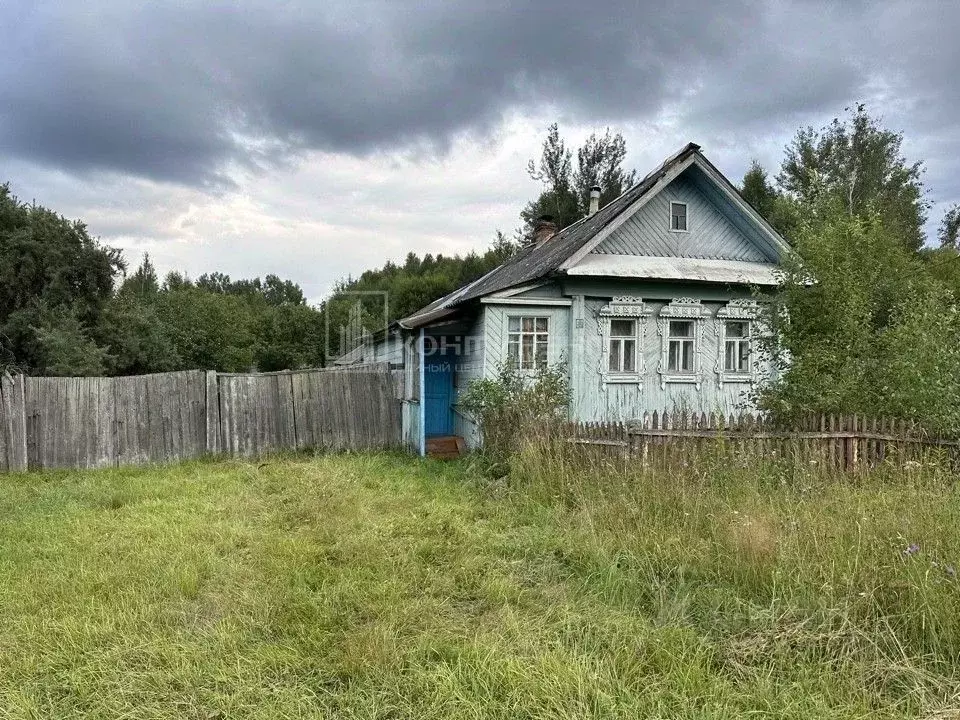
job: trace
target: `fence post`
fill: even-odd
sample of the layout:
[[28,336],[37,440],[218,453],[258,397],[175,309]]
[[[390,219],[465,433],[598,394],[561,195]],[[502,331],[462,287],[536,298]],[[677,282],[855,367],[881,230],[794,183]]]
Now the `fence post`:
[[219,391],[216,371],[206,371],[206,380],[205,412],[206,420],[206,453],[219,454],[222,450],[221,443]]
[[0,457],[0,468],[13,472],[27,471],[28,467],[25,388],[23,375],[12,376],[5,372],[0,380],[0,417],[2,438],[0,442],[4,452],[4,457]]

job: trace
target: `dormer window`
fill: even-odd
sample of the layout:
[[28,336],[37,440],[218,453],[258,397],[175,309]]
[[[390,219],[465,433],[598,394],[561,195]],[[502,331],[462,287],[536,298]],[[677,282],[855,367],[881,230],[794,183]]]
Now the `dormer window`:
[[682,202],[670,202],[670,230],[676,232],[688,232],[687,203]]

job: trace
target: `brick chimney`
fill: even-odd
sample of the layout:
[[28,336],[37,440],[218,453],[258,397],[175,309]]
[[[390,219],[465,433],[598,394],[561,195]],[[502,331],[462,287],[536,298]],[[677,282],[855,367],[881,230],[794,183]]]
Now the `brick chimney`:
[[551,215],[541,215],[534,224],[528,243],[534,246],[538,246],[546,242],[557,233],[557,226]]
[[588,217],[594,215],[599,209],[599,202],[601,193],[601,189],[599,185],[595,185],[590,189],[589,200],[589,206]]

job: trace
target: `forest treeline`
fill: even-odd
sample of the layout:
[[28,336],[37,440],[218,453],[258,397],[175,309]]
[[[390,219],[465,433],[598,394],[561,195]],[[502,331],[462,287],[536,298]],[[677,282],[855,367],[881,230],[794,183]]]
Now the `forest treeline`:
[[[601,186],[601,207],[636,182],[637,173],[625,167],[628,146],[620,133],[593,134],[578,148],[569,147],[555,124],[547,132],[539,158],[530,161],[526,172],[543,186],[539,194],[519,210],[520,227],[509,237],[497,230],[488,249],[463,256],[409,253],[402,264],[392,262],[337,283],[334,292],[317,307],[309,306],[300,287],[276,276],[236,280],[216,271],[191,279],[175,271],[160,279],[147,256],[137,268],[128,268],[120,251],[96,241],[81,222],[67,220],[52,210],[16,199],[7,185],[0,185],[0,365],[36,374],[69,375],[128,374],[195,368],[225,371],[270,370],[324,365],[343,349],[338,331],[360,300],[368,330],[383,326],[382,300],[364,292],[386,292],[389,319],[401,318],[496,267],[517,250],[539,216],[549,215],[563,228],[586,214],[590,187]],[[819,412],[887,414],[916,418],[935,428],[960,430],[960,208],[954,204],[942,218],[936,239],[924,236],[931,204],[921,162],[903,157],[903,138],[858,104],[823,128],[800,128],[772,174],[755,161],[741,182],[741,193],[789,242],[796,251],[785,267],[783,285],[770,300],[768,352],[789,361],[774,383],[758,390],[757,402],[778,413]]]

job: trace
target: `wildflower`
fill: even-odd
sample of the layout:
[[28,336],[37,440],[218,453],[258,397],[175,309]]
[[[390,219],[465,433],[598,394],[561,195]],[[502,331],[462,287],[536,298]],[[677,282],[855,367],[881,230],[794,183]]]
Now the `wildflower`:
[[912,543],[902,552],[908,557],[913,555],[920,551],[920,547],[917,543]]

